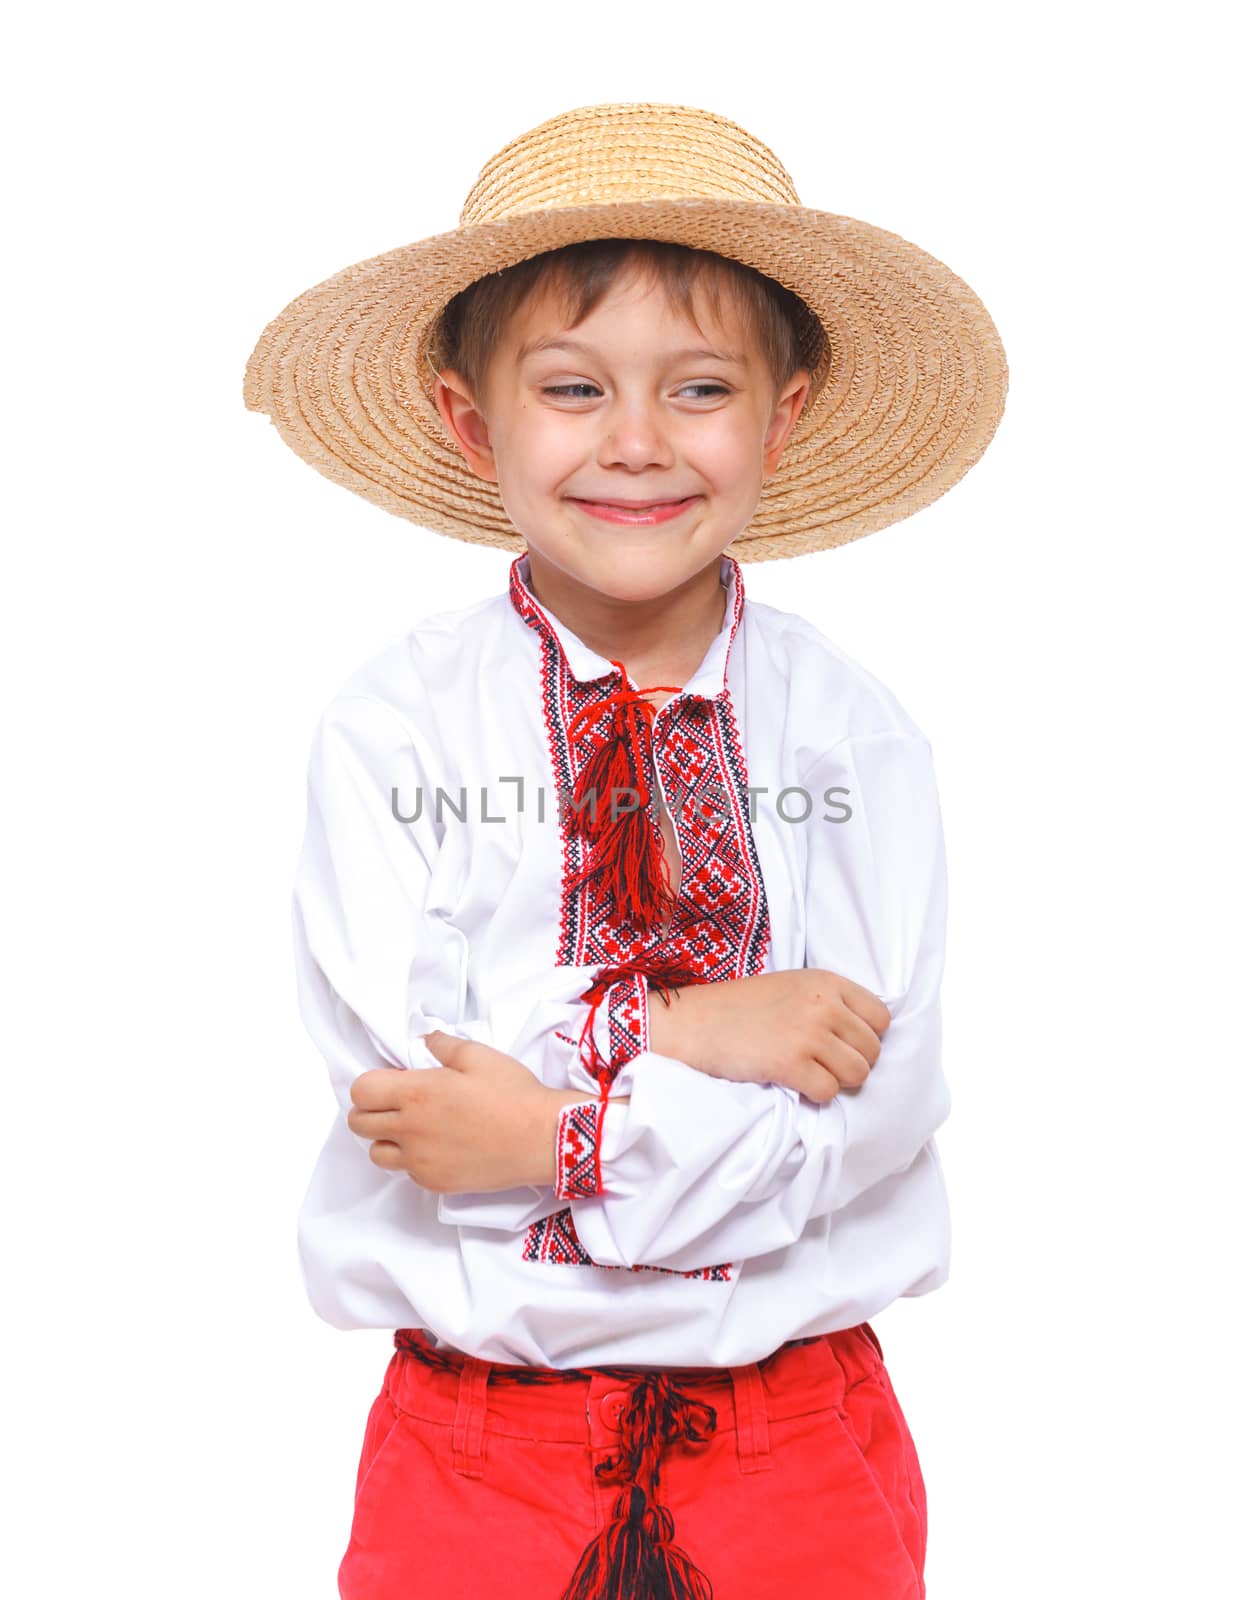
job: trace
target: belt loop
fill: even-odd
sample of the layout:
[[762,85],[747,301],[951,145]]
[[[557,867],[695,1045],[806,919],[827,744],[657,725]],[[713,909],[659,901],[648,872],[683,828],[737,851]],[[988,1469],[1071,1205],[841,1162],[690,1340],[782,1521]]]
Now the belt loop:
[[734,1390],[737,1441],[740,1469],[746,1474],[770,1469],[772,1465],[765,1386],[759,1365],[753,1363],[730,1369]]
[[492,1364],[464,1354],[460,1370],[458,1400],[453,1430],[453,1464],[456,1471],[465,1476],[480,1478],[484,1469],[484,1438],[487,1404],[487,1387]]

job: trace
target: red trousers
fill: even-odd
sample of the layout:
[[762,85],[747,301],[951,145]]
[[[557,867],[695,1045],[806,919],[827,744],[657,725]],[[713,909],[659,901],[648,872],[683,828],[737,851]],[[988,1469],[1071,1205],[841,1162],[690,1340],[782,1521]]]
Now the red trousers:
[[342,1600],[776,1600],[919,1600],[925,1593],[926,1497],[917,1454],[872,1328],[867,1324],[785,1345],[760,1363],[733,1368],[592,1368],[564,1371],[484,1362],[432,1347],[419,1330],[403,1329],[369,1417],[360,1458],[351,1537],[337,1576]]

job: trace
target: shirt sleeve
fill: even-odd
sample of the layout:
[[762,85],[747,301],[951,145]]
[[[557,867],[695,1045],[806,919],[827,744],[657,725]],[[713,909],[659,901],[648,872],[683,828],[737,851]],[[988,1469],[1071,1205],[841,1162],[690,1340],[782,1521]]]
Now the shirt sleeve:
[[899,730],[849,738],[817,760],[803,783],[814,799],[807,853],[805,966],[838,972],[878,994],[892,1014],[877,1061],[862,1086],[820,1105],[783,1086],[720,1080],[646,1048],[631,1056],[612,1080],[610,1095],[630,1094],[629,1104],[566,1106],[558,1115],[556,1193],[570,1202],[576,1234],[594,1262],[611,1266],[656,1266],[689,1272],[715,1261],[742,1260],[784,1248],[799,1239],[812,1220],[841,1209],[864,1191],[912,1163],[950,1112],[951,1096],[942,1070],[940,986],[943,972],[947,895],[944,838],[931,749],[922,735]]
[[[380,699],[343,693],[325,710],[314,732],[308,768],[306,825],[292,896],[293,944],[298,1000],[303,1022],[325,1061],[342,1120],[351,1109],[350,1086],[359,1074],[378,1067],[445,1070],[419,1036],[436,1029],[493,1046],[517,1058],[544,1083],[589,1087],[575,1043],[590,1008],[579,999],[596,977],[596,967],[554,967],[506,987],[492,1009],[482,1016],[469,1007],[467,938],[447,915],[461,859],[449,856],[426,805],[415,822],[398,816],[419,785],[431,788],[432,759],[396,711]],[[517,1230],[562,1208],[550,1184],[488,1193],[439,1195],[439,1219]],[[357,1161],[368,1160],[368,1142],[355,1135]]]

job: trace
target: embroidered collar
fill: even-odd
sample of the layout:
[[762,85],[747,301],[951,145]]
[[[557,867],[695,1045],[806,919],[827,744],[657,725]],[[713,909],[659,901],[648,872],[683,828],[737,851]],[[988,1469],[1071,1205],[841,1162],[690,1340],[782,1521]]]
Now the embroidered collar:
[[[584,684],[618,673],[613,661],[591,648],[553,614],[532,594],[529,584],[528,560],[526,551],[512,560],[509,576],[509,597],[514,610],[527,624],[539,632],[550,648],[563,657],[576,683]],[[712,699],[728,691],[728,661],[744,609],[744,585],[740,564],[730,556],[722,557],[721,577],[726,591],[726,608],[722,624],[695,673],[682,688],[683,695]]]

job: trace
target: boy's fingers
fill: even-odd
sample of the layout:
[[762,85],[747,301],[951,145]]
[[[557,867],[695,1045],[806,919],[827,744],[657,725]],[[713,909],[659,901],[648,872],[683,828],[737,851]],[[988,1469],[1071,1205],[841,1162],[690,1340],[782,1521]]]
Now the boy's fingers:
[[835,1035],[840,1041],[860,1054],[868,1066],[874,1066],[881,1049],[880,1035],[873,1026],[854,1010],[847,1006],[835,1027]]
[[817,1060],[811,1063],[797,1065],[786,1075],[785,1086],[798,1091],[808,1100],[818,1104],[827,1104],[841,1089],[841,1085],[824,1063]]
[[360,1137],[374,1139],[388,1137],[399,1130],[399,1113],[391,1110],[376,1111],[353,1108],[348,1114],[346,1119],[349,1129]]
[[388,1067],[367,1070],[356,1077],[350,1086],[350,1097],[354,1105],[362,1109],[371,1111],[393,1108],[397,1103],[399,1090],[407,1074],[404,1068]]
[[458,1053],[471,1042],[449,1034],[441,1030],[434,1030],[420,1037],[432,1054],[444,1064],[455,1064],[458,1058]]
[[841,1090],[860,1089],[872,1069],[871,1064],[863,1054],[838,1036],[833,1036],[826,1042],[826,1053],[817,1052],[814,1059],[826,1069]]
[[839,992],[845,1004],[877,1033],[884,1033],[890,1024],[891,1014],[884,1002],[875,994],[853,980],[841,979]]
[[371,1162],[384,1170],[391,1171],[405,1170],[403,1153],[399,1144],[391,1141],[375,1140],[370,1146],[368,1155]]

